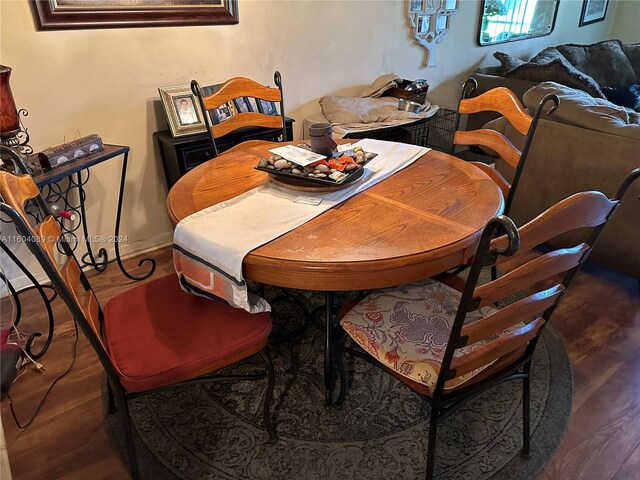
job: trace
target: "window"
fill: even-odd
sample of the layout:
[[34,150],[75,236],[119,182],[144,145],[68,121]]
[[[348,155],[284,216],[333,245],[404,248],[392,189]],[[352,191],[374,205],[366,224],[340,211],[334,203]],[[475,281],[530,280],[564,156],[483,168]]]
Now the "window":
[[478,44],[482,46],[541,36],[550,34],[554,27],[559,0],[483,0],[479,28]]

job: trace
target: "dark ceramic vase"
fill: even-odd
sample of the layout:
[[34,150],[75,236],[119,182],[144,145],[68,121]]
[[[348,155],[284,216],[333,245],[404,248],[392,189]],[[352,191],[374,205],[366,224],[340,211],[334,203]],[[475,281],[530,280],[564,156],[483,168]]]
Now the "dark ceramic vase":
[[20,124],[18,114],[9,83],[10,76],[12,68],[0,65],[0,135],[1,139],[12,138],[20,131]]

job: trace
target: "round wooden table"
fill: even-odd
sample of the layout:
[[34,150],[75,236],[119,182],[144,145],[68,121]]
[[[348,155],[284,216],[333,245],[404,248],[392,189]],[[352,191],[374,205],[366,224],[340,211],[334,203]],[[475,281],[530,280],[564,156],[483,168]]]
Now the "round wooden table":
[[[410,166],[290,232],[250,252],[244,259],[244,277],[257,282],[283,287],[327,291],[368,289],[392,286],[428,277],[467,262],[475,250],[480,231],[493,216],[500,213],[503,207],[502,195],[492,180],[477,168],[455,157],[432,150]],[[172,187],[167,198],[167,211],[173,223],[209,206],[229,199],[269,181],[268,175],[253,168],[260,158],[270,155],[267,150],[276,144],[223,154],[191,170]]]
[[[244,259],[244,277],[260,283],[297,289],[326,291],[325,404],[331,403],[332,324],[332,290],[363,290],[393,286],[426,278],[467,262],[475,252],[480,233],[486,223],[503,210],[503,198],[496,184],[484,173],[469,163],[447,154],[432,150],[408,167],[288,233],[250,252]],[[269,181],[268,174],[254,169],[260,158],[269,156],[268,150],[276,143],[228,152],[195,168],[180,179],[171,189],[167,198],[168,215],[174,224],[197,211],[229,199]]]

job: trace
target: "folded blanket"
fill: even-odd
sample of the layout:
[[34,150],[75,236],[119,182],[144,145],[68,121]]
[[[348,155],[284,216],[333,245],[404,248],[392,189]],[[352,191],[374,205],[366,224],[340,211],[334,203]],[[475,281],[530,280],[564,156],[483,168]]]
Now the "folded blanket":
[[322,113],[327,120],[333,124],[377,123],[394,121],[399,120],[415,120],[427,117],[428,103],[426,109],[418,113],[413,113],[398,109],[398,99],[394,97],[370,98],[359,98],[335,96],[323,96],[319,102],[322,109]]
[[393,87],[397,87],[402,81],[402,77],[396,74],[392,73],[388,73],[380,76],[368,87],[361,92],[360,97],[380,97],[384,92]]
[[591,77],[585,73],[580,71],[570,63],[556,47],[547,47],[528,62],[512,57],[505,53],[501,52],[494,53],[494,57],[502,63],[503,76],[535,82],[553,81],[577,89],[585,91],[595,98],[605,98],[597,82]]
[[358,193],[363,191],[409,165],[431,149],[411,145],[368,139],[357,142],[366,151],[377,153],[376,157],[367,164],[362,179],[341,190],[327,193],[305,193],[304,197],[319,197],[323,200],[318,206],[294,202],[301,193],[267,183],[230,200],[211,206],[184,219],[177,225],[174,234],[174,265],[184,289],[188,292],[204,296],[223,299],[231,305],[254,313],[269,311],[270,307],[266,301],[248,292],[246,282],[242,275],[242,262],[247,253],[292,230]]
[[523,98],[525,106],[531,111],[535,111],[540,101],[548,94],[555,94],[559,96],[560,102],[558,109],[550,116],[551,120],[592,130],[604,132],[619,136],[640,139],[640,124],[638,114],[627,110],[623,107],[614,105],[606,100],[592,97],[585,92],[552,82],[543,82],[527,91]]

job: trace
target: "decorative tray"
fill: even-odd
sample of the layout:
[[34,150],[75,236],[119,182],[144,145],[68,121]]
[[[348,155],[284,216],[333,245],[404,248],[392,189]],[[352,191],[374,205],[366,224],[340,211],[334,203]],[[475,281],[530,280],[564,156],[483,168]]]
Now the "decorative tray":
[[[261,158],[255,169],[268,173],[276,184],[295,189],[309,189],[315,187],[335,187],[331,189],[343,188],[362,177],[365,164],[378,154],[370,152],[364,152],[359,146],[353,149],[338,153],[334,152],[333,157],[318,161],[305,167],[293,163],[275,154],[267,158]],[[296,146],[310,151],[310,146],[303,143]]]

